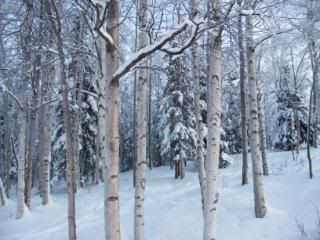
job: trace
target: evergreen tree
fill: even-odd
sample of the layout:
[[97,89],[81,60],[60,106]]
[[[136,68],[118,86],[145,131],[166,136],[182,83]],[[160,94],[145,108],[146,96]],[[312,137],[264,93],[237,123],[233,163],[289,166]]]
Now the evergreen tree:
[[160,120],[161,157],[163,163],[172,165],[175,164],[176,170],[176,177],[180,176],[182,179],[184,176],[184,166],[187,160],[192,160],[195,158],[196,142],[195,119],[194,112],[192,87],[185,54],[178,57],[171,59],[168,67],[167,68],[167,74],[168,80],[164,92],[161,108],[162,116]]
[[[291,83],[290,68],[286,65],[282,67],[280,77],[279,86],[276,92],[277,101],[276,102],[277,105],[276,110],[274,113],[275,117],[274,126],[273,124],[272,131],[273,147],[278,150],[291,150],[295,149],[302,144],[306,144],[307,140],[308,112],[307,108],[305,105],[303,97],[299,94],[297,90],[291,87]],[[311,143],[313,139],[313,130],[311,127],[310,136]]]

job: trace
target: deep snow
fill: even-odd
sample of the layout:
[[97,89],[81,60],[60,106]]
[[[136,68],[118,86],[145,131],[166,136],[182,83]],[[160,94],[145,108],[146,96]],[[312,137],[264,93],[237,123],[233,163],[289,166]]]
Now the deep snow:
[[[234,156],[235,161],[229,168],[221,170],[219,179],[220,195],[218,209],[218,240],[233,240],[237,239],[256,240],[270,239],[274,240],[319,239],[320,226],[318,222],[316,207],[320,207],[320,151],[313,150],[314,179],[310,180],[308,176],[306,152],[302,150],[297,161],[293,161],[291,152],[272,152],[268,153],[269,161],[270,176],[264,178],[267,204],[267,216],[263,219],[254,218],[253,193],[251,175],[249,186],[241,187],[241,155]],[[195,172],[188,171],[184,180],[173,180],[173,171],[166,167],[160,167],[148,172],[145,202],[146,213],[145,224],[147,240],[202,240],[202,217],[198,177]],[[15,220],[15,202],[10,200],[6,207],[0,207],[0,240],[62,240],[67,239],[67,200],[65,192],[52,194],[52,203],[46,207],[41,206],[39,196],[33,197],[31,211],[21,220]],[[77,194],[77,234],[79,240],[104,240],[103,219],[103,189],[101,185],[88,187]],[[122,240],[133,240],[133,217],[134,195],[132,184],[132,171],[121,174],[121,216]],[[305,230],[307,237],[302,238],[298,225]]]

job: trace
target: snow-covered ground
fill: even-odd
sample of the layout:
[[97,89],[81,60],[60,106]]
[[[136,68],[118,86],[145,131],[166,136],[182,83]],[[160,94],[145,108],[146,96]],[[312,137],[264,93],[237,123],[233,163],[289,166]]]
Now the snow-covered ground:
[[[270,176],[264,178],[267,204],[267,216],[263,219],[255,219],[254,212],[252,181],[245,187],[241,187],[241,155],[234,156],[236,161],[229,168],[220,170],[220,194],[218,212],[218,240],[233,240],[237,239],[256,240],[270,239],[277,240],[320,239],[320,227],[316,209],[320,206],[320,151],[313,150],[314,179],[310,180],[308,176],[306,152],[302,150],[297,161],[293,161],[291,152],[269,152],[269,162]],[[145,224],[147,240],[202,240],[202,229],[203,225],[197,173],[188,171],[184,180],[173,180],[173,173],[167,166],[148,171],[145,208],[146,214]],[[0,240],[62,240],[67,239],[67,203],[66,192],[52,194],[52,204],[46,207],[41,206],[39,197],[35,196],[32,200],[32,209],[22,220],[15,220],[15,202],[10,201],[6,207],[0,208]],[[101,185],[88,187],[77,194],[77,232],[79,240],[104,240],[103,219],[103,189]],[[121,174],[121,217],[122,239],[127,240],[133,239],[133,211],[134,197],[132,185],[132,172]],[[303,228],[307,235],[304,239],[301,234]]]

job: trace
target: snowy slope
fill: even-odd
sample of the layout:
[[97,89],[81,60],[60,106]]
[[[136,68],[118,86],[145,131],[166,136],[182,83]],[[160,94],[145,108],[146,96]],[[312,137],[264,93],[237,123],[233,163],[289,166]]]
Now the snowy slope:
[[[270,176],[265,178],[265,187],[268,210],[266,218],[257,220],[254,216],[252,183],[245,187],[241,187],[241,156],[235,156],[234,164],[220,172],[220,195],[218,213],[218,240],[233,240],[237,239],[256,240],[270,239],[274,240],[319,239],[320,226],[317,219],[316,207],[320,207],[320,151],[313,151],[315,176],[313,180],[308,179],[306,151],[301,151],[298,161],[293,161],[291,152],[281,153],[269,153],[269,160]],[[185,180],[173,180],[173,173],[169,168],[161,167],[148,172],[148,179],[146,193],[146,240],[200,240],[203,226],[197,173],[188,171]],[[67,239],[67,226],[66,209],[67,203],[66,192],[52,194],[52,203],[47,207],[42,207],[38,195],[32,199],[32,209],[22,220],[15,220],[15,204],[12,200],[6,207],[0,209],[0,240],[60,240]],[[103,188],[101,184],[81,191],[77,194],[77,232],[79,240],[104,240],[103,219]],[[127,240],[133,239],[133,213],[134,195],[132,187],[132,172],[121,174],[121,217],[122,239]],[[302,238],[298,225],[305,230],[307,237]]]

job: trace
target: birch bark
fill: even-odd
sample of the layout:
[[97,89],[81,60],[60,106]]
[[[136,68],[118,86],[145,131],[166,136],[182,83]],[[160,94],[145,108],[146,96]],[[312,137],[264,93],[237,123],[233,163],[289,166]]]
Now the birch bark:
[[[137,85],[137,111],[136,115],[137,119],[137,151],[136,174],[135,199],[134,222],[134,240],[144,240],[144,199],[145,181],[146,183],[145,174],[147,166],[146,152],[147,108],[147,95],[148,73],[147,68],[143,68],[147,66],[147,58],[144,58],[140,63],[140,68],[137,73],[138,78]],[[143,48],[148,44],[147,25],[147,0],[138,0],[138,15],[139,23],[138,44],[139,49]]]
[[[209,58],[207,92],[208,90],[208,137],[207,148],[206,171],[206,184],[205,207],[204,240],[215,240],[217,236],[216,228],[217,226],[216,219],[216,215],[218,200],[218,182],[217,184],[218,177],[219,155],[220,150],[221,108],[221,48],[222,44],[221,35],[221,26],[214,28],[208,32],[209,44]],[[215,22],[219,22],[221,18],[221,0],[210,0],[210,6],[208,10],[209,18],[209,26],[212,27]]]
[[[241,109],[241,115],[242,149],[242,185],[248,184],[248,130],[247,109],[247,95],[246,91],[247,87],[246,88],[245,63],[245,51],[243,45],[243,30],[242,17],[240,13],[239,12],[238,19],[238,42],[239,50],[240,72],[240,87]],[[238,5],[240,9],[241,6],[241,1],[238,0]]]
[[52,104],[48,103],[51,99],[53,87],[52,84],[55,78],[55,68],[53,67],[49,72],[47,76],[43,78],[44,80],[42,84],[42,90],[43,100],[46,105],[44,105],[41,114],[42,117],[41,134],[40,157],[42,162],[41,177],[41,188],[42,204],[47,205],[50,201],[50,174],[51,152],[51,134],[52,128],[51,130],[52,112]]
[[[257,96],[256,76],[255,55],[255,50],[253,36],[253,26],[252,15],[246,15],[247,41],[247,51],[249,90],[250,113],[251,139],[251,150],[252,166],[253,176],[254,194],[255,210],[255,214],[257,218],[263,218],[266,214],[266,207],[265,202],[263,182],[262,169],[262,163],[259,148],[260,150],[259,135],[259,124]],[[250,6],[251,0],[249,0],[247,6]]]
[[67,180],[68,202],[68,220],[69,240],[73,240],[77,239],[76,234],[75,199],[74,172],[74,165],[73,146],[70,113],[69,109],[68,88],[66,70],[64,49],[64,45],[63,40],[61,34],[61,21],[58,9],[54,0],[46,0],[46,9],[49,19],[53,34],[55,38],[58,51],[60,76],[61,85],[62,89],[63,111],[64,126],[66,133],[66,150],[67,174],[66,178]]
[[24,77],[22,80],[22,94],[21,98],[24,105],[19,106],[18,114],[19,136],[19,142],[18,175],[18,180],[17,187],[18,185],[17,200],[17,219],[22,218],[26,210],[25,201],[25,172],[26,150],[26,138],[27,116],[27,89],[27,85],[31,78],[29,69],[31,66],[31,52],[30,47],[31,39],[31,35],[33,16],[33,6],[31,0],[25,0],[24,3],[26,7],[26,17],[21,30],[22,51],[23,57],[25,62],[23,67]]
[[[194,94],[195,98],[196,116],[196,120],[197,142],[197,156],[196,154],[197,159],[196,161],[199,179],[201,194],[202,209],[204,212],[205,194],[205,178],[206,180],[205,171],[204,161],[203,146],[203,132],[201,112],[200,99],[200,68],[199,70],[200,65],[198,53],[198,45],[195,40],[191,47],[192,59],[192,64],[193,68],[192,71],[194,83]],[[197,13],[196,0],[190,0],[191,12],[191,18],[193,19],[196,17]]]
[[114,46],[107,42],[103,42],[103,39],[99,38],[100,53],[101,59],[101,69],[103,77],[99,82],[99,116],[100,146],[101,160],[103,164],[104,192],[104,216],[105,220],[104,224],[106,240],[120,240],[121,238],[120,228],[119,203],[119,79],[113,79],[113,75],[118,67],[118,51],[117,49],[119,45],[119,0],[110,0],[107,7],[106,22],[103,27],[107,30],[113,41]]

